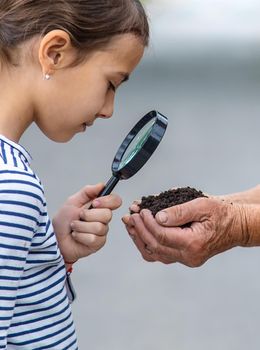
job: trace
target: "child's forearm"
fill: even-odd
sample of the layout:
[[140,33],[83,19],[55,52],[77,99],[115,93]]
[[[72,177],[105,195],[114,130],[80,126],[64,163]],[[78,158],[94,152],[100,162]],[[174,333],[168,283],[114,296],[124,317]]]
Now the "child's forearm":
[[240,204],[259,204],[260,206],[260,185],[257,185],[257,186],[253,188],[246,191],[230,194],[218,196],[215,197],[217,198]]

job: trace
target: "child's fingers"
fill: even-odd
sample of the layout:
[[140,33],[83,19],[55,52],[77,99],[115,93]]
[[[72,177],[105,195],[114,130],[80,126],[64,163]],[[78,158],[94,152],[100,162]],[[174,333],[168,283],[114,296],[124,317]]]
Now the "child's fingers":
[[93,201],[92,206],[95,208],[107,208],[113,210],[117,209],[122,205],[122,201],[120,197],[118,195],[114,194],[110,194],[110,195],[102,197],[97,198]]
[[99,194],[103,189],[105,185],[103,183],[99,183],[95,185],[90,185],[86,186],[76,193],[67,199],[67,204],[72,205],[73,205],[80,208],[81,207],[85,205],[98,196]]
[[99,236],[92,234],[88,234],[74,231],[73,234],[73,236],[76,241],[89,249],[91,253],[93,253],[97,251],[103,247],[105,245],[107,236]]
[[98,183],[94,185],[88,185],[84,187],[81,191],[84,195],[85,193],[86,198],[91,199],[96,198],[103,189],[104,189],[105,185],[102,183]]
[[[107,235],[108,231],[108,225],[106,225],[100,222],[92,222],[78,221],[74,221],[71,225],[72,231],[75,231],[79,233],[86,234],[90,234],[99,236],[103,236]],[[73,237],[75,236],[72,233]]]
[[84,209],[86,210],[82,210],[80,214],[80,219],[87,222],[99,222],[104,224],[108,224],[111,221],[112,217],[112,211],[109,209],[90,209],[92,210]]

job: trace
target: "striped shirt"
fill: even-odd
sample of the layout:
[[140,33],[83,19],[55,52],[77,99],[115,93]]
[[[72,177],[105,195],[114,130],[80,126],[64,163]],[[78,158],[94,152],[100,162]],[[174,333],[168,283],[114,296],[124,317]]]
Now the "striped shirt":
[[45,197],[40,180],[30,167],[31,157],[24,148],[0,135],[0,349],[15,350],[43,350],[47,349],[54,350],[78,350],[74,325],[66,285],[67,278],[64,262],[57,244],[51,221],[48,216]]

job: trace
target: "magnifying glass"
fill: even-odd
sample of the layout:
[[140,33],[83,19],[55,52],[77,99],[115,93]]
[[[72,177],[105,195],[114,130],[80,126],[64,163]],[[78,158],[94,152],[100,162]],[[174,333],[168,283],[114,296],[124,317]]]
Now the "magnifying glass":
[[123,179],[128,179],[137,173],[144,165],[155,151],[164,136],[168,123],[168,119],[157,111],[151,111],[142,118],[139,121],[128,134],[120,146],[116,154],[112,163],[112,176],[98,196],[101,197],[110,194],[118,182]]

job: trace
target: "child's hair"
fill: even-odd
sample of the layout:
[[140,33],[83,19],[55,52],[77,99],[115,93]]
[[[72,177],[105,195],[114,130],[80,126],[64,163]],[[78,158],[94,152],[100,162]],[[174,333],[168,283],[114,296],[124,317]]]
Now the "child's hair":
[[0,0],[0,60],[5,62],[14,64],[12,54],[19,45],[37,35],[46,35],[50,30],[59,29],[66,31],[70,36],[73,45],[78,51],[78,57],[77,62],[83,60],[87,52],[101,47],[109,43],[112,37],[119,34],[132,33],[140,38],[145,47],[149,41],[149,26],[146,14],[144,8],[139,0]]

